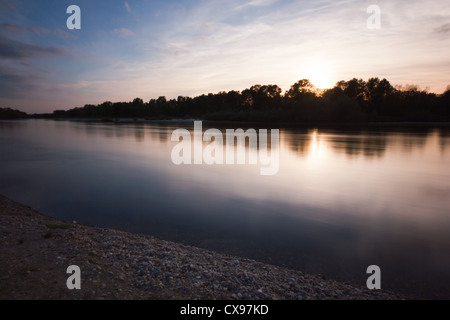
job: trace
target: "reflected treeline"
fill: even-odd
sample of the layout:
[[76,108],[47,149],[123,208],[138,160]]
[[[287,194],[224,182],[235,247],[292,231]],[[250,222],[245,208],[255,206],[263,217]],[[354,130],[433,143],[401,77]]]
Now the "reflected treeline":
[[[419,149],[423,149],[431,136],[437,135],[441,151],[444,152],[445,148],[450,142],[450,128],[416,127],[407,128],[386,126],[368,129],[348,127],[342,128],[320,128],[316,129],[306,128],[280,128],[280,144],[281,148],[285,147],[298,156],[303,157],[308,155],[312,150],[316,150],[319,143],[323,147],[336,153],[343,153],[351,157],[363,156],[367,158],[382,158],[389,146],[399,148],[403,151],[410,152]],[[189,131],[193,137],[194,127],[193,122],[157,122],[159,123],[125,124],[83,123],[73,127],[78,131],[83,130],[88,136],[101,135],[107,138],[133,138],[138,144],[147,140],[165,143],[176,143],[171,141],[172,132],[177,129],[183,128]],[[208,129],[215,128],[219,129],[223,136],[223,145],[226,145],[226,129],[242,129],[246,131],[253,127],[258,134],[260,128],[247,125],[240,126],[224,123],[211,123],[203,122],[203,135]],[[268,128],[267,145],[271,148],[271,128]],[[246,149],[250,148],[247,136],[246,138]],[[209,143],[204,141],[204,145]]]
[[317,150],[318,144],[325,145],[325,148],[333,150],[336,153],[344,153],[349,156],[364,156],[369,158],[376,157],[383,157],[388,144],[388,134],[384,132],[375,132],[364,130],[340,131],[322,129],[308,130],[297,130],[287,129],[283,131],[283,141],[289,148],[293,152],[301,157],[306,156],[314,150]]
[[445,152],[446,147],[450,142],[450,128],[440,128],[438,131],[439,141],[439,145],[442,153]]
[[13,121],[4,120],[0,121],[0,131],[12,131],[24,126],[26,124],[22,121]]
[[363,131],[358,134],[346,135],[338,139],[339,141],[332,140],[332,147],[339,152],[344,152],[349,156],[353,157],[362,155],[368,158],[378,157],[382,157],[386,150],[388,143],[388,138],[384,132],[365,132]]
[[[146,140],[154,141],[158,141],[162,143],[176,143],[171,141],[172,132],[181,128],[188,130],[191,134],[193,140],[194,125],[194,121],[183,121],[179,122],[171,121],[135,123],[112,123],[75,121],[73,127],[78,132],[83,132],[89,136],[101,136],[112,139],[121,138],[128,138],[133,137],[136,142],[140,143]],[[256,126],[244,125],[232,125],[224,123],[214,123],[202,122],[202,128],[203,136],[208,129],[219,129],[223,136],[223,145],[226,146],[226,133],[227,129],[231,129],[235,130],[242,129],[245,135],[248,129],[254,129],[256,133],[259,133],[259,129],[267,129],[267,147],[271,148],[271,129],[264,128],[260,128]],[[246,143],[245,147],[249,148],[248,138],[246,138]],[[236,144],[237,146],[237,138],[235,138]],[[205,145],[210,142],[204,142]]]
[[316,149],[315,144],[321,143],[338,153],[344,153],[350,157],[361,156],[369,158],[383,157],[388,146],[393,145],[397,145],[405,151],[410,152],[414,150],[423,148],[430,136],[436,132],[439,132],[441,149],[444,150],[445,146],[449,141],[450,133],[450,129],[420,128],[414,128],[405,131],[405,128],[379,128],[371,130],[355,128],[351,130],[321,129],[283,129],[283,143],[288,146],[290,150],[300,156],[305,156],[310,153],[312,149]]
[[140,124],[133,123],[133,124],[126,123],[122,124],[115,124],[95,123],[82,122],[72,127],[78,132],[83,132],[90,136],[101,136],[112,139],[121,138],[128,138],[133,137],[135,141],[139,143],[143,142],[147,139],[154,140],[162,142],[166,142],[170,141],[170,135],[172,131],[179,128],[172,123],[166,123],[150,124],[146,123]]

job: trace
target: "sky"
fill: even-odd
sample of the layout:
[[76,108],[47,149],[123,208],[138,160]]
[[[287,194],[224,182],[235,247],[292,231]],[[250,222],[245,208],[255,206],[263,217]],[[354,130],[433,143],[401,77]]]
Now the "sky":
[[[298,80],[306,78],[321,88],[332,87],[337,81],[373,77],[387,78],[393,85],[413,84],[439,94],[445,91],[450,82],[450,0],[419,1],[415,0],[317,0],[313,1],[261,0],[157,0],[97,0],[0,0],[0,107],[9,107],[31,113],[42,113],[111,101],[130,101],[139,96],[145,101],[162,96],[172,98],[235,90],[241,91],[256,84],[277,84],[285,91]],[[71,4],[81,8],[81,29],[68,30],[66,22],[71,15],[65,12]],[[381,9],[380,29],[368,28],[367,21],[373,15],[366,10],[374,3]]]

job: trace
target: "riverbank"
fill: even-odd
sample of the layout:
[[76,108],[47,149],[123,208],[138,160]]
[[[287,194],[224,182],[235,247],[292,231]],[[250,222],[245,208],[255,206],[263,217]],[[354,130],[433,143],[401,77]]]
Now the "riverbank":
[[[0,299],[185,299],[237,299],[261,300],[277,299],[286,300],[333,299],[405,299],[400,295],[384,291],[371,291],[364,287],[355,287],[351,285],[296,271],[167,241],[160,240],[153,237],[133,234],[115,230],[82,225],[72,222],[68,223],[42,214],[30,208],[0,196],[0,288]],[[66,286],[67,277],[66,270],[69,265],[78,265],[81,270],[81,290],[68,290]]]

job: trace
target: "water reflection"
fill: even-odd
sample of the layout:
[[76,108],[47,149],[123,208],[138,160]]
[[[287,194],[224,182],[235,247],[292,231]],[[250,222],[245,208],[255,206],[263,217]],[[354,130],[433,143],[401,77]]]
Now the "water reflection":
[[[361,156],[368,158],[382,158],[388,145],[397,145],[407,152],[424,148],[430,136],[438,135],[440,148],[444,153],[450,134],[450,130],[445,128],[414,128],[406,133],[397,128],[386,128],[375,130],[359,130],[325,129],[295,129],[285,128],[280,130],[283,143],[294,153],[300,157],[307,157],[321,149],[333,148],[335,153],[344,153],[351,158]],[[188,122],[172,123],[158,123],[156,129],[154,124],[99,124],[81,125],[74,127],[78,131],[85,131],[88,136],[99,135],[113,139],[134,136],[136,142],[143,142],[147,137],[152,141],[157,141],[170,143],[171,133],[178,128],[185,128],[192,133],[194,129],[193,124]],[[203,133],[210,128],[221,127],[222,135],[226,135],[225,124],[220,124],[209,123],[203,126]],[[242,128],[247,131],[248,126],[237,126],[233,129]],[[9,124],[2,129],[12,128],[13,124]],[[268,144],[270,148],[270,130],[269,128]],[[247,140],[246,148],[250,147]],[[226,142],[224,138],[224,146]]]
[[[165,239],[178,241],[300,269],[365,285],[365,269],[371,264],[381,265],[383,273],[383,287],[427,297],[449,297],[450,238],[448,232],[450,225],[450,175],[449,130],[445,128],[399,128],[391,127],[355,128],[282,128],[280,132],[280,171],[276,176],[260,177],[258,166],[221,166],[217,165],[175,166],[170,159],[171,150],[176,143],[169,140],[174,129],[183,128],[193,131],[193,123],[92,123],[56,121],[0,121],[0,193],[60,218],[136,232],[153,234]],[[203,130],[213,127],[222,130],[241,127],[227,124],[204,123]],[[255,128],[248,125],[241,129]]]

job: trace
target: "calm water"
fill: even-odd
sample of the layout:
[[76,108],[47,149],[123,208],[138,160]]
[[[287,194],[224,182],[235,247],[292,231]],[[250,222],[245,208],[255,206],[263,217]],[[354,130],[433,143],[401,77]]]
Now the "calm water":
[[[388,127],[365,129],[348,128],[340,129],[280,129],[280,169],[276,176],[261,176],[259,165],[174,166],[171,161],[171,151],[176,143],[170,141],[172,131],[180,127],[192,130],[193,123],[116,124],[31,120],[0,122],[0,193],[55,217],[86,224],[118,228],[252,258],[365,285],[367,267],[373,264],[380,265],[382,272],[382,287],[425,297],[450,298],[450,130],[434,128],[401,128]],[[222,128],[238,128],[243,125],[227,125]]]

